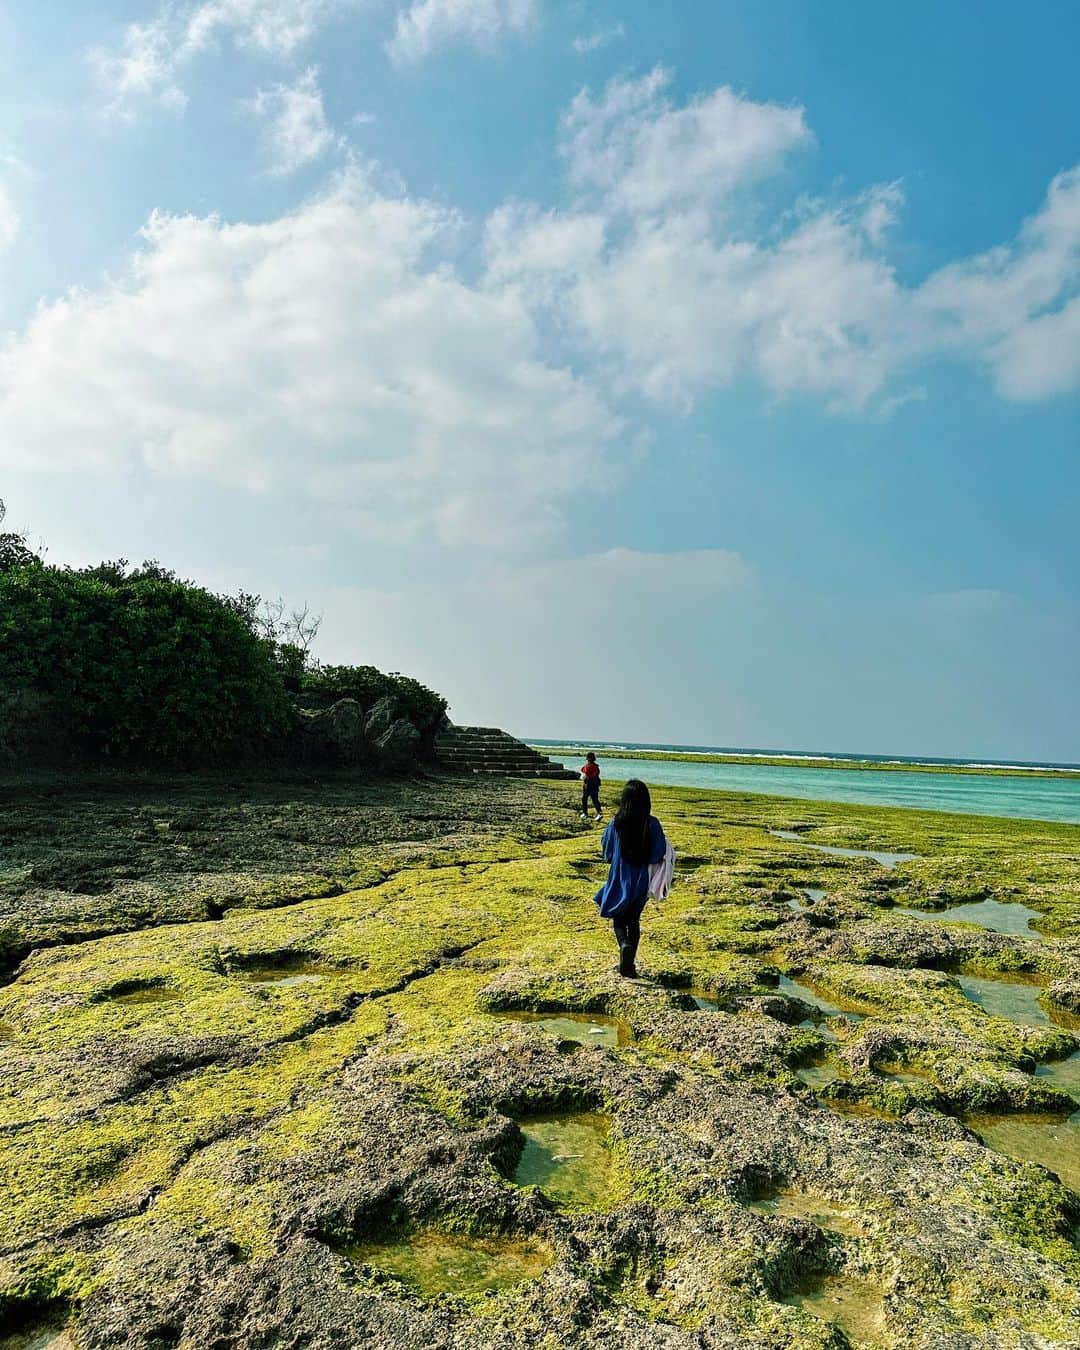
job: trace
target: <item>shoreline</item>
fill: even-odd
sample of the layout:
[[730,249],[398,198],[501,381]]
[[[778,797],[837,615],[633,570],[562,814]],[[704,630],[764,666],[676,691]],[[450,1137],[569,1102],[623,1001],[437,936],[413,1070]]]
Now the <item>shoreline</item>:
[[969,776],[1034,778],[1040,780],[1080,780],[1080,769],[1049,767],[1045,768],[967,764],[947,765],[886,760],[829,759],[814,757],[727,754],[718,752],[614,749],[599,743],[595,746],[583,743],[544,744],[529,740],[529,746],[551,756],[578,754],[598,746],[597,753],[608,759],[631,759],[670,762],[735,764],[753,767],[777,767],[807,769],[834,769],[848,771],[875,771],[965,775]]

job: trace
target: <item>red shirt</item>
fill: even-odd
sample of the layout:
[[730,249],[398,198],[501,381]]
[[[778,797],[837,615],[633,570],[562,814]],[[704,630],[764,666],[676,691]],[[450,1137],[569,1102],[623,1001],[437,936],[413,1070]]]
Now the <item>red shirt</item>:
[[586,779],[592,780],[600,778],[600,772],[599,765],[593,762],[586,762],[582,767],[580,771],[582,776]]

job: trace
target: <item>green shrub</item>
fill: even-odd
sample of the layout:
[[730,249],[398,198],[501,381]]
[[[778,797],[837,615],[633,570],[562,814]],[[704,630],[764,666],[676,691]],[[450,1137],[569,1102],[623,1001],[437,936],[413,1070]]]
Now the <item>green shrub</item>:
[[386,674],[371,666],[320,666],[305,672],[301,678],[300,706],[314,709],[326,707],[341,698],[352,698],[365,707],[371,707],[383,697],[392,696],[402,711],[422,733],[433,729],[445,714],[448,704],[444,698],[414,679],[395,673]]
[[252,747],[286,733],[296,718],[270,644],[256,635],[233,605],[151,563],[130,573],[124,560],[78,571],[34,563],[0,572],[0,686],[9,690],[28,689],[47,695],[84,751],[112,756],[186,761]]

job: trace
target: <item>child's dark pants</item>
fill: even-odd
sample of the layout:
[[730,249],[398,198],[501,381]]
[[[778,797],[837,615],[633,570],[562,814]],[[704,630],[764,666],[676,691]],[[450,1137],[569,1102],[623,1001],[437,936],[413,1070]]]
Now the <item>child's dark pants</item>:
[[581,813],[587,813],[587,807],[591,798],[598,816],[601,810],[599,797],[600,785],[599,780],[592,779],[583,781]]

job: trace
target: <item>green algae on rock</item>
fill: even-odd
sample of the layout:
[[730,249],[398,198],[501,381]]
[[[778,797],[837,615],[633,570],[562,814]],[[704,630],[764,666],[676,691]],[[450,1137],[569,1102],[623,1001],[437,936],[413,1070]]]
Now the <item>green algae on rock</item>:
[[[84,793],[36,802],[13,869],[0,873],[0,928],[12,957],[0,1013],[13,1038],[0,1042],[0,1299],[16,1312],[64,1301],[80,1350],[223,1344],[254,1350],[286,1326],[298,1342],[387,1345],[412,1350],[529,1350],[537,1345],[692,1350],[701,1346],[838,1347],[846,1315],[835,1303],[784,1305],[801,1279],[856,1276],[883,1298],[886,1334],[918,1350],[1070,1345],[1080,1310],[1080,1276],[1069,1238],[1080,1200],[1046,1172],[986,1146],[957,1116],[1002,1114],[1015,1125],[1058,1128],[1071,1102],[1072,1031],[1054,1019],[1080,1007],[1080,829],[658,788],[655,809],[694,868],[644,920],[640,983],[619,980],[610,928],[595,918],[596,836],[578,832],[572,789],[560,784],[425,784],[379,791],[329,784],[325,790],[262,788],[240,801],[202,785],[114,793],[92,810]],[[429,1298],[419,1288],[415,1238],[432,1253],[448,1239],[541,1247],[489,1297]],[[987,890],[1040,914],[1041,940],[895,914]],[[533,1141],[547,1177],[516,1177],[529,1131],[556,1115],[601,1114],[615,1122],[603,1157],[550,1137]],[[1021,976],[1049,1012],[1048,1025],[1026,1026],[970,1001],[958,980]],[[865,857],[816,853],[767,832],[793,828],[831,847],[920,854],[894,870]],[[748,1210],[751,1176],[788,1191],[789,1214]],[[799,1086],[795,1071],[826,1052],[838,1076],[817,1094]],[[150,984],[176,993],[157,1004],[121,1001]],[[364,1250],[350,1271],[340,1252],[367,1234]],[[160,829],[185,809],[201,828]],[[811,888],[824,893],[794,912],[787,901]],[[589,1175],[558,1193],[577,1164]],[[685,990],[716,1006],[701,1013]],[[250,980],[262,968],[285,979]]]

